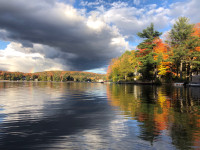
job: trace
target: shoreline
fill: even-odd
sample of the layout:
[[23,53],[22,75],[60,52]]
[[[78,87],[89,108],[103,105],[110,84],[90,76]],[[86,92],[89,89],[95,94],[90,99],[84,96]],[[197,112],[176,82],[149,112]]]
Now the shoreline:
[[[12,80],[0,80],[0,82],[17,82],[15,83],[20,82],[31,82],[35,83],[42,82],[47,82],[52,83],[50,82],[57,83],[103,83],[101,82],[92,82],[78,81],[29,81],[23,80],[25,81],[21,80],[14,81]],[[105,83],[105,82],[104,81],[104,83]]]
[[[40,82],[41,84],[41,82],[52,83],[94,83],[109,84],[127,84],[131,85],[129,84],[136,85],[152,85],[156,86],[167,85],[171,85],[177,87],[184,87],[184,82],[174,82],[168,83],[164,82],[160,84],[159,84],[152,82],[95,82],[79,81],[33,81],[19,80],[15,81],[11,80],[0,80],[0,83],[6,82],[21,83],[36,83]],[[189,83],[185,86],[188,87],[200,87],[200,83],[198,86],[189,85],[191,84]]]

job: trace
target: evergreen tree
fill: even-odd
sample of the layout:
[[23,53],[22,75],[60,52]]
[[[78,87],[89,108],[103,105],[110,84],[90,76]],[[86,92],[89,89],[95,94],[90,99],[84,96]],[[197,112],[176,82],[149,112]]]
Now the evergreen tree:
[[199,39],[191,34],[195,33],[194,32],[194,25],[189,23],[189,19],[185,17],[180,17],[173,26],[169,34],[170,36],[170,41],[168,41],[173,51],[173,55],[171,58],[176,68],[176,72],[178,76],[179,73],[181,79],[182,79],[183,69],[183,64],[187,64],[184,66],[188,68],[184,68],[184,70],[187,70],[187,75],[191,75],[190,71],[190,67],[192,62],[195,55],[198,56],[199,56],[198,52],[193,50],[198,46]]
[[146,39],[141,43],[138,46],[139,51],[138,52],[139,59],[141,63],[140,70],[141,74],[142,72],[143,79],[151,80],[155,79],[156,75],[156,66],[157,64],[155,60],[154,59],[154,55],[156,55],[153,50],[156,45],[154,42],[155,38],[158,38],[162,33],[159,32],[154,30],[154,26],[152,23],[150,26],[143,30],[143,32],[139,32],[137,35],[141,38],[142,38]]
[[185,45],[185,43],[189,38],[190,40],[191,34],[195,31],[193,30],[194,26],[193,24],[189,24],[189,19],[185,17],[180,17],[173,26],[173,27],[170,32],[170,37],[171,41],[170,42],[171,46],[177,48],[177,47]]

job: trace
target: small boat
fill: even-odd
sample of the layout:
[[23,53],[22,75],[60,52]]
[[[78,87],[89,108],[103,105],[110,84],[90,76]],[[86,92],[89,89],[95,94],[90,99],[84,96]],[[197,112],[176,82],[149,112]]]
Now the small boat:
[[174,86],[184,86],[184,83],[173,83]]

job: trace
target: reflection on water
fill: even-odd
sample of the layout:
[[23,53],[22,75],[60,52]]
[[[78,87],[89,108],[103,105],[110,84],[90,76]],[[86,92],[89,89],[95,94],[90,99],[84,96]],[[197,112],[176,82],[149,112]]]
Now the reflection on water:
[[138,125],[139,131],[138,137],[153,144],[159,141],[166,140],[166,142],[173,144],[177,149],[181,149],[200,148],[200,88],[174,88],[170,86],[154,87],[156,86],[144,86],[122,85],[112,85],[107,87],[107,91],[108,99],[112,106],[116,106],[120,109],[124,116],[127,116],[134,120],[135,120],[141,123]]
[[93,149],[184,149],[196,149],[200,148],[200,88],[177,88],[169,86],[156,87],[152,86],[118,85],[113,84],[109,85],[105,84],[85,83],[63,83],[41,82],[0,82],[0,149]]

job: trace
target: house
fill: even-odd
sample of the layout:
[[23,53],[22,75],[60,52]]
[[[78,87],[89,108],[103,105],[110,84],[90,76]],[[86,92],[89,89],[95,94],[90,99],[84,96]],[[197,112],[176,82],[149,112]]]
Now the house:
[[98,82],[102,82],[101,83],[105,81],[103,79],[99,79]]
[[194,83],[199,83],[200,85],[200,75],[194,75],[196,76],[192,76],[192,78],[191,82]]
[[193,86],[196,87],[194,86],[200,87],[200,75],[196,75],[192,76],[191,82],[187,85],[191,86]]

